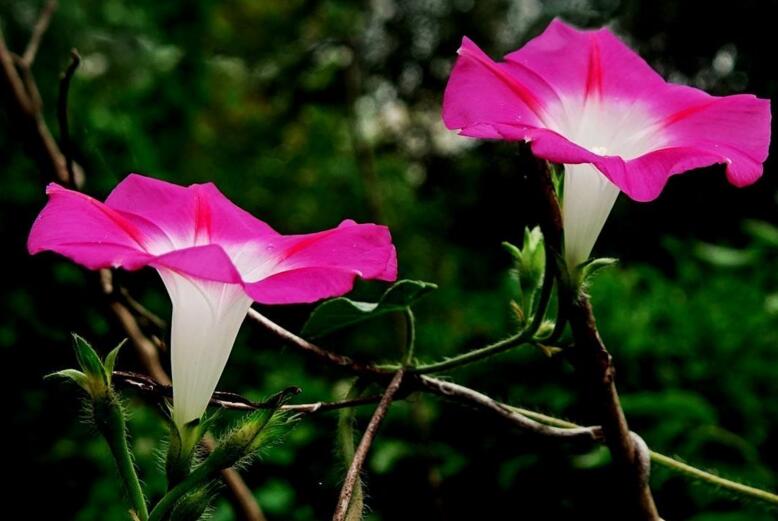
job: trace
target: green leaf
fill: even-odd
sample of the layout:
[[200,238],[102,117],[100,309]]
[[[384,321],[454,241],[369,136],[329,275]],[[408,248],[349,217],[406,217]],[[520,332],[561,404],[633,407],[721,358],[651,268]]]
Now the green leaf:
[[433,290],[438,286],[427,282],[411,280],[402,280],[397,282],[386,291],[377,302],[367,302],[357,301],[342,297],[329,300],[319,305],[312,313],[302,330],[302,335],[311,338],[321,337],[343,328],[387,313],[401,311]]
[[778,227],[764,221],[752,220],[747,220],[744,224],[744,230],[754,238],[768,246],[773,247],[778,247]]
[[535,299],[542,286],[544,277],[546,260],[543,235],[539,227],[525,228],[524,233],[523,243],[521,248],[507,242],[502,245],[507,249],[514,259],[514,265],[511,271],[511,277],[514,283],[518,298],[517,299],[517,315],[520,324],[532,319],[532,313]]
[[80,371],[73,369],[67,369],[59,371],[44,376],[44,379],[57,378],[61,378],[68,379],[72,381],[78,385],[83,389],[88,391],[88,387],[87,378],[85,374]]
[[694,252],[698,258],[715,266],[727,268],[738,268],[754,264],[757,260],[756,252],[746,250],[742,250],[720,245],[705,243],[699,243],[694,247]]
[[197,521],[201,519],[208,508],[215,495],[216,484],[212,482],[197,488],[179,500],[174,507],[170,516],[170,521]]
[[104,367],[105,373],[110,385],[112,373],[114,369],[116,360],[119,352],[122,347],[123,347],[127,340],[123,339],[112,351],[111,350],[105,358],[104,363]]
[[74,347],[78,363],[86,376],[91,379],[94,378],[102,381],[107,385],[108,383],[103,364],[95,350],[91,346],[85,339],[74,333],[73,335]]
[[618,263],[618,259],[614,258],[602,257],[604,258],[594,258],[582,263],[579,267],[582,279],[585,282],[589,281],[592,277],[602,270],[613,266]]

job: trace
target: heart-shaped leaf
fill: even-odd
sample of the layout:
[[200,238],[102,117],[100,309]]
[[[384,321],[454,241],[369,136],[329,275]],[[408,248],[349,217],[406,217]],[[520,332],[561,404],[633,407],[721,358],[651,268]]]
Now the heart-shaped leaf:
[[387,313],[401,311],[431,291],[437,288],[436,284],[414,280],[400,280],[390,287],[377,302],[369,302],[357,301],[342,297],[329,300],[322,303],[314,310],[302,330],[302,335],[309,338],[321,337],[343,328]]

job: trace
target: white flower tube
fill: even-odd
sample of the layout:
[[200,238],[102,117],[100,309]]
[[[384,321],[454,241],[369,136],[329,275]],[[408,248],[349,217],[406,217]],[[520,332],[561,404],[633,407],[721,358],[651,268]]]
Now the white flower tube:
[[565,165],[564,188],[564,195],[562,204],[565,245],[565,261],[570,270],[587,260],[620,192],[619,188],[611,182],[591,164]]
[[188,423],[202,417],[224,369],[238,332],[252,302],[240,285],[209,281],[188,277],[166,269],[159,269],[160,274],[172,301],[171,341],[171,358],[174,399],[173,420],[180,430]]

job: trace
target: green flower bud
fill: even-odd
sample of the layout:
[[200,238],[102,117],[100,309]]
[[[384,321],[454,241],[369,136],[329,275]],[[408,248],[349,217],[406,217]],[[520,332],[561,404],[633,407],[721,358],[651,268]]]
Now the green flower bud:
[[535,298],[541,288],[545,271],[545,252],[543,236],[539,226],[532,229],[525,229],[523,245],[519,248],[509,243],[503,243],[514,258],[514,268],[512,272],[513,278],[517,286],[519,301],[515,310],[516,316],[526,321],[530,319]]
[[89,343],[77,334],[73,334],[74,349],[81,371],[74,369],[66,369],[48,375],[44,378],[58,377],[68,379],[74,382],[87,392],[93,400],[107,399],[111,392],[111,377],[118,353],[125,342],[121,343],[109,353],[103,362]]
[[170,521],[199,521],[208,509],[214,496],[214,487],[210,485],[198,488],[181,498],[173,509],[169,518]]
[[270,423],[278,425],[280,416],[268,410],[259,410],[246,415],[241,420],[233,429],[224,436],[208,461],[213,458],[213,463],[225,468],[235,465],[243,459],[252,455],[272,436],[272,429],[266,429]]

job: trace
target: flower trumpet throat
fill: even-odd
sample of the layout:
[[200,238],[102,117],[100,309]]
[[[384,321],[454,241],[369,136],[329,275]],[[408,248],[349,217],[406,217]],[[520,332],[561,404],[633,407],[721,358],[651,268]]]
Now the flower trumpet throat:
[[586,261],[620,191],[638,202],[656,199],[671,176],[715,164],[724,164],[728,181],[739,187],[753,183],[762,175],[771,137],[770,101],[747,94],[718,97],[688,86],[668,83],[608,29],[579,30],[557,19],[551,22],[544,32],[496,63],[465,37],[444,94],[442,115],[445,125],[468,137],[529,142],[535,156],[565,166],[563,209],[566,263],[571,270]]

